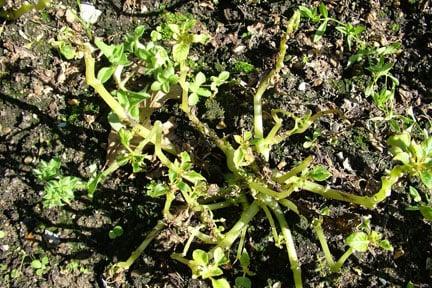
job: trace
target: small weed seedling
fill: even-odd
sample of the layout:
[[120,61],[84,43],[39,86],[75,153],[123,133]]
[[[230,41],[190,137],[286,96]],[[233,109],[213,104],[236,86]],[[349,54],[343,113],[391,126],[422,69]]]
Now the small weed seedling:
[[34,174],[39,181],[44,184],[43,199],[43,204],[45,208],[50,208],[62,206],[69,203],[74,199],[74,192],[85,188],[85,185],[79,178],[70,176],[61,176],[60,169],[61,163],[59,158],[52,158],[49,162],[41,161],[37,167],[33,171]]
[[44,256],[40,259],[36,259],[31,262],[31,266],[35,271],[36,275],[41,276],[46,273],[49,269],[49,260],[47,256]]
[[341,33],[346,40],[349,51],[353,51],[353,45],[357,48],[355,52],[349,59],[348,66],[361,61],[366,61],[366,70],[370,72],[371,79],[367,84],[364,92],[366,97],[372,97],[373,101],[377,107],[385,112],[387,116],[391,116],[396,88],[399,84],[399,80],[390,73],[395,63],[388,61],[386,57],[396,54],[400,49],[400,43],[395,43],[382,47],[369,46],[368,43],[360,38],[363,31],[365,31],[365,27],[361,25],[353,25],[349,23],[344,23],[336,19],[329,17],[329,13],[324,3],[321,3],[318,8],[309,8],[301,5],[299,9],[304,17],[313,23],[319,24],[312,41],[316,42],[320,41],[326,31],[328,26],[332,22],[336,24],[335,29]]

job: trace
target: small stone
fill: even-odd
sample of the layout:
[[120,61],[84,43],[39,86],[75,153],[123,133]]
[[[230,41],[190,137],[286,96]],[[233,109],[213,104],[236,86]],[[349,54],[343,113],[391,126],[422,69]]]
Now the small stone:
[[298,87],[298,90],[301,91],[305,91],[306,89],[306,83],[305,82],[301,82]]
[[5,135],[9,134],[12,130],[12,129],[8,127],[4,127],[2,130],[3,134]]
[[25,157],[23,161],[25,164],[29,164],[32,163],[33,159],[31,156],[26,156],[28,157]]

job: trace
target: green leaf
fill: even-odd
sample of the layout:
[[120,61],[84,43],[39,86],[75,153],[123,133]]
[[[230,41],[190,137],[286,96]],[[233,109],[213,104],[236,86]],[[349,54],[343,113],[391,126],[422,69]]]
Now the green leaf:
[[381,240],[379,243],[379,247],[387,251],[391,251],[391,253],[394,249],[390,242],[387,240]]
[[428,189],[432,189],[432,171],[431,167],[432,165],[427,165],[420,171],[419,172],[419,176],[422,182]]
[[243,149],[240,147],[234,151],[233,160],[234,164],[238,167],[241,167],[243,164],[245,156],[244,153]]
[[106,67],[102,68],[98,71],[97,78],[101,83],[104,83],[110,79],[113,74],[115,70],[115,67],[111,66],[110,67]]
[[120,120],[118,116],[113,112],[109,112],[108,115],[108,121],[113,129],[116,131],[118,131],[123,128],[125,127],[121,121]]
[[430,207],[425,205],[421,205],[423,206],[419,206],[419,210],[423,216],[426,220],[432,221],[432,207]]
[[43,265],[47,265],[49,262],[48,256],[43,256],[41,260],[42,264]]
[[210,36],[206,34],[194,34],[192,40],[193,38],[192,42],[195,43],[206,44],[210,38]]
[[207,266],[209,261],[208,253],[200,249],[197,249],[193,251],[192,256],[193,260],[199,265],[203,266]]
[[31,263],[31,267],[34,269],[39,269],[43,267],[43,266],[40,260],[33,260]]
[[325,33],[327,28],[328,21],[326,20],[325,19],[319,26],[314,36],[313,41],[314,42],[318,42],[322,37]]
[[202,181],[206,181],[205,177],[204,177],[199,173],[195,171],[189,171],[183,175],[186,179],[196,185],[198,182]]
[[195,81],[194,82],[198,87],[202,85],[202,84],[206,82],[206,77],[204,73],[200,72],[198,72],[195,77]]
[[60,175],[60,172],[61,162],[59,158],[55,157],[48,162],[42,160],[33,171],[33,173],[37,178],[40,181],[48,181]]
[[319,10],[321,14],[324,18],[328,18],[328,11],[326,6],[322,1],[319,6]]
[[223,270],[220,268],[214,265],[212,265],[206,268],[202,273],[202,278],[205,279],[206,279],[223,275]]
[[59,50],[62,55],[68,60],[72,60],[75,56],[76,54],[76,50],[72,45],[68,43],[64,43],[64,44],[59,46]]
[[302,16],[307,18],[311,20],[314,20],[315,16],[314,14],[315,14],[313,10],[304,6],[299,6],[298,8],[300,11]]
[[100,38],[95,38],[95,42],[94,40],[95,45],[99,48],[104,55],[106,57],[109,59],[112,57],[114,50],[115,47],[112,45],[108,45],[103,42]]
[[154,181],[147,185],[147,195],[153,198],[157,198],[167,194],[169,192],[169,188],[166,184],[160,183],[158,183]]
[[247,251],[243,251],[241,255],[239,260],[240,262],[240,264],[243,269],[243,270],[247,270],[250,264],[250,259],[249,255]]
[[402,163],[406,165],[410,163],[411,159],[411,157],[408,153],[404,152],[399,152],[401,153],[397,153],[393,158],[393,160],[402,162]]
[[417,189],[411,186],[409,186],[409,194],[413,200],[414,201],[418,203],[419,202],[421,202],[421,197]]
[[309,173],[309,177],[316,181],[324,181],[331,177],[332,175],[327,169],[325,166],[321,165],[318,165],[313,168],[313,170]]
[[215,288],[230,288],[230,286],[229,282],[225,279],[224,278],[218,279],[213,279],[212,277],[211,281],[212,283],[212,287]]
[[195,106],[199,101],[199,97],[197,93],[191,93],[188,98],[188,104],[191,106]]
[[133,137],[133,133],[130,131],[122,128],[122,129],[119,130],[119,136],[121,144],[127,148],[128,148]]
[[113,228],[113,229],[109,231],[109,238],[111,239],[115,239],[121,236],[122,234],[123,236],[124,231],[122,227],[118,225]]
[[211,92],[207,89],[203,88],[200,87],[196,92],[199,96],[208,97],[210,97],[211,96]]
[[173,46],[173,58],[175,62],[180,63],[186,60],[188,56],[189,53],[190,45],[183,43],[178,43]]
[[224,252],[222,248],[218,247],[214,250],[213,254],[214,264],[218,266],[223,265],[228,263],[228,258],[226,257]]
[[368,250],[369,240],[368,235],[364,232],[354,232],[346,238],[345,242],[348,245],[355,251],[361,252],[365,252]]
[[250,279],[248,277],[244,277],[245,276],[241,277],[236,277],[235,282],[235,288],[250,288],[252,287],[252,283]]
[[411,135],[406,131],[398,135],[391,136],[387,141],[390,146],[400,148],[402,151],[407,152],[409,147],[411,144]]
[[0,239],[4,238],[6,235],[6,233],[2,230],[0,230]]
[[424,140],[421,144],[422,148],[424,152],[425,156],[429,156],[432,157],[432,137],[428,137],[428,138]]

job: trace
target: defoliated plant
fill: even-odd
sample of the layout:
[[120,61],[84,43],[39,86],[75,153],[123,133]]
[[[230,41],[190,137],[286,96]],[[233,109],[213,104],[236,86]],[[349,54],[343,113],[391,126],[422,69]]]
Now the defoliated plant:
[[[320,116],[337,113],[334,111],[323,111],[313,114],[297,115],[288,111],[277,109],[270,112],[275,123],[268,134],[264,135],[262,95],[276,81],[284,63],[288,38],[299,28],[300,12],[296,10],[288,22],[280,44],[275,66],[259,83],[254,96],[254,131],[247,131],[235,136],[233,146],[229,138],[222,138],[197,116],[195,106],[202,97],[213,97],[228,79],[229,74],[223,70],[218,76],[208,77],[201,71],[195,71],[190,67],[189,54],[194,43],[206,43],[208,35],[194,33],[195,20],[186,18],[184,23],[178,22],[179,16],[168,17],[169,21],[151,33],[151,40],[143,43],[143,28],[139,27],[121,43],[113,45],[96,40],[95,44],[111,64],[95,76],[95,59],[92,54],[94,46],[87,42],[81,47],[86,65],[86,81],[112,110],[109,119],[118,137],[118,141],[124,148],[103,171],[95,173],[87,184],[90,197],[102,181],[121,166],[131,163],[136,173],[145,170],[145,160],[160,164],[165,174],[159,179],[154,179],[147,186],[147,194],[152,197],[164,197],[163,221],[159,221],[128,259],[114,265],[108,272],[117,273],[129,269],[148,246],[167,225],[173,225],[185,233],[188,238],[181,253],[174,253],[173,258],[189,266],[194,276],[211,280],[214,287],[229,287],[229,283],[222,276],[224,266],[228,261],[227,253],[238,242],[236,258],[240,261],[245,278],[249,269],[243,253],[249,224],[262,209],[269,223],[272,235],[277,246],[285,246],[296,288],[302,287],[301,264],[297,256],[295,242],[284,213],[284,207],[302,216],[295,203],[289,199],[292,194],[307,191],[332,199],[359,205],[372,209],[390,195],[392,187],[406,171],[400,166],[395,166],[382,180],[381,190],[370,196],[361,196],[330,188],[325,182],[333,175],[323,166],[313,164],[314,158],[310,156],[296,164],[291,170],[270,172],[268,161],[271,148],[292,135],[305,132]],[[224,186],[212,192],[206,178],[193,167],[193,154],[182,152],[172,144],[162,122],[150,120],[151,114],[169,99],[179,99],[181,110],[192,126],[223,153],[230,173]],[[229,207],[238,207],[240,215],[237,221],[230,227],[221,219],[216,219],[212,211]],[[293,129],[282,132],[283,116],[294,119]],[[134,91],[129,79],[143,79],[142,91]],[[378,237],[370,231],[360,230],[367,235],[368,245],[376,242]],[[198,249],[188,252],[193,242],[201,243],[208,247],[208,251]],[[112,78],[117,88],[109,92],[104,84]],[[196,220],[185,228],[181,216]],[[153,156],[143,152],[147,145],[154,145]],[[353,244],[360,233],[348,241],[354,247],[350,254],[359,247]],[[170,208],[179,202],[183,203],[176,209]],[[246,280],[236,286],[247,286]],[[263,161],[257,163],[261,156]]]

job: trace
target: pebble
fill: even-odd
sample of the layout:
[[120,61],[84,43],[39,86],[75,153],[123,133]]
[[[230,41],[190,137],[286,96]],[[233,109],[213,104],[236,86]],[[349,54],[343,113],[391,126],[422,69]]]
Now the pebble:
[[26,156],[28,157],[25,157],[23,161],[25,164],[29,164],[32,163],[33,159],[31,156]]
[[305,91],[306,89],[306,82],[301,82],[298,87],[298,90],[301,91]]
[[8,127],[4,127],[2,130],[2,131],[4,135],[9,134],[12,130],[12,129]]

